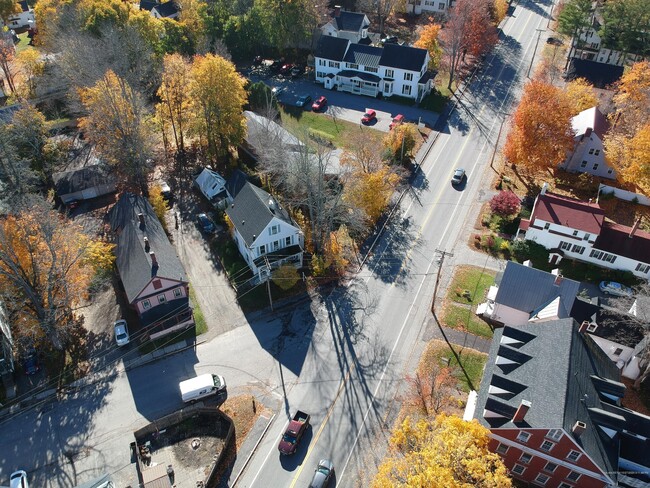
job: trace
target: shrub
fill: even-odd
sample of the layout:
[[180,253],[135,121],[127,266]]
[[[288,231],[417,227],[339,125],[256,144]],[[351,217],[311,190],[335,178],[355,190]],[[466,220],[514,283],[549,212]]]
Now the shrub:
[[505,240],[503,240],[500,245],[500,250],[505,251],[510,251],[510,245],[509,241]]
[[476,248],[480,249],[481,247],[481,235],[479,234],[474,234],[474,244]]
[[520,209],[520,200],[518,196],[511,191],[501,191],[490,200],[490,207],[493,213],[501,217],[507,217],[516,215]]
[[495,245],[495,239],[493,235],[487,235],[485,241],[485,246],[489,249],[493,249]]

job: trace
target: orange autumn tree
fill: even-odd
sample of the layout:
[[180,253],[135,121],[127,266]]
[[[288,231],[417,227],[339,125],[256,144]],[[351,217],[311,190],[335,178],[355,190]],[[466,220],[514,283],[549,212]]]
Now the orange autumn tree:
[[650,148],[649,144],[650,132],[650,69],[650,62],[645,61],[634,64],[631,69],[624,74],[619,82],[616,93],[613,98],[616,109],[613,115],[614,124],[605,138],[605,152],[608,163],[617,173],[621,180],[634,184],[645,194],[650,194]]
[[525,86],[523,95],[519,105],[513,116],[512,128],[507,138],[504,148],[504,155],[507,160],[516,165],[530,169],[543,168],[553,168],[566,158],[568,152],[572,149],[574,142],[574,136],[571,125],[571,119],[574,108],[564,91],[552,85],[537,80],[533,80]]
[[565,91],[567,96],[572,102],[574,106],[573,114],[576,115],[583,111],[598,105],[598,98],[594,89],[593,85],[583,78],[576,78],[566,84]]
[[96,268],[112,265],[111,247],[101,243],[95,244],[85,235],[80,227],[53,211],[36,205],[32,210],[6,217],[0,226],[0,287],[3,291],[5,302],[12,312],[12,321],[16,326],[15,334],[30,343],[49,343],[55,350],[65,350],[70,331],[77,325],[73,310],[85,293]]
[[439,64],[441,59],[442,53],[438,37],[441,27],[439,24],[434,23],[430,23],[421,28],[418,40],[415,42],[414,47],[425,49],[427,50],[430,56],[429,69],[435,69]]
[[450,487],[507,488],[512,486],[506,467],[498,455],[489,451],[488,446],[490,440],[489,431],[475,420],[468,422],[458,417],[441,414],[432,420],[422,419],[414,423],[408,416],[394,431],[391,438],[389,455],[380,466],[371,486],[372,488],[417,487],[445,488]]

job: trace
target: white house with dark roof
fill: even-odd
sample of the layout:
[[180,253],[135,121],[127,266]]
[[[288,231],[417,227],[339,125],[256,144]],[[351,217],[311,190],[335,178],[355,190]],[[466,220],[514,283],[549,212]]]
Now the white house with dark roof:
[[336,6],[332,15],[332,19],[321,27],[321,32],[323,36],[331,36],[350,40],[352,42],[366,44],[370,43],[368,36],[368,30],[370,22],[366,14],[358,12],[351,12],[342,10],[340,6]]
[[107,220],[115,237],[116,264],[128,303],[137,313],[151,340],[191,326],[195,323],[189,301],[189,285],[186,272],[148,200],[142,196],[124,192],[107,214]]
[[597,203],[586,202],[562,196],[547,193],[545,183],[534,204],[530,219],[521,219],[517,233],[517,238],[523,238],[537,243],[552,251],[552,258],[557,262],[563,257],[591,263],[605,268],[629,271],[638,277],[648,279],[650,275],[650,233],[639,230],[639,220],[631,227],[605,221],[604,212]]
[[380,94],[385,97],[396,95],[421,101],[431,90],[435,74],[427,69],[430,58],[427,50],[394,44],[387,44],[382,47],[377,47],[354,43],[342,38],[327,36],[322,36],[315,53],[315,77],[317,82],[323,83],[325,88],[376,97]]
[[166,18],[175,19],[179,17],[180,13],[180,9],[177,3],[173,0],[162,3],[156,0],[141,0],[139,6],[141,10],[149,11],[152,16],[159,19],[162,18]]
[[446,14],[449,9],[455,4],[455,0],[406,0],[406,11],[407,13],[419,15],[423,13],[429,13]]
[[466,420],[475,419],[490,430],[489,450],[500,455],[511,476],[531,485],[561,488],[650,487],[650,417],[621,406],[626,388],[619,380],[619,371],[592,339],[572,318],[544,323],[502,327],[495,331],[479,391],[470,393],[464,416]]
[[478,305],[476,313],[500,325],[517,325],[529,323],[537,323],[569,317],[579,290],[579,282],[565,278],[555,273],[551,273],[511,261],[507,261],[505,270],[497,274],[494,284],[489,289],[486,302]]
[[582,172],[605,178],[616,179],[615,171],[606,163],[604,151],[603,140],[609,128],[607,120],[596,106],[581,112],[572,119],[572,127],[575,135],[574,142],[574,148],[565,161],[559,166],[570,172]]
[[5,24],[9,29],[17,29],[30,28],[35,26],[35,20],[34,9],[31,8],[27,0],[18,1],[17,3],[19,7],[16,12],[7,17]]
[[301,230],[290,217],[288,213],[272,195],[248,182],[245,182],[225,211],[233,226],[233,237],[242,256],[257,279],[263,281],[269,278],[271,270],[286,264],[301,267],[302,263],[304,244],[304,236]]

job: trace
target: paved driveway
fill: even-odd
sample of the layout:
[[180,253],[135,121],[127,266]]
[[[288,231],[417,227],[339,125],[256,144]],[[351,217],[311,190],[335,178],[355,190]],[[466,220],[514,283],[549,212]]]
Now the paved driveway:
[[408,122],[423,122],[432,128],[438,119],[438,114],[434,112],[420,108],[407,106],[393,102],[388,99],[378,99],[370,97],[342,92],[327,90],[320,84],[310,81],[305,78],[295,79],[282,79],[278,77],[266,77],[262,78],[256,75],[251,75],[250,79],[255,82],[262,81],[272,87],[285,88],[280,97],[282,103],[288,105],[295,105],[296,100],[302,95],[310,95],[314,101],[323,94],[328,100],[328,106],[324,113],[331,113],[335,109],[340,118],[356,123],[360,123],[361,117],[367,108],[372,108],[378,112],[378,122],[374,128],[381,130],[388,130],[388,125],[394,116],[398,114],[403,114]]

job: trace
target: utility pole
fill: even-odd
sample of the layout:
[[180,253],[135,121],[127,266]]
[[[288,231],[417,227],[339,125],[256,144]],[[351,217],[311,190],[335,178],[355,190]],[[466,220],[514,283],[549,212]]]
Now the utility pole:
[[528,70],[527,74],[527,78],[530,78],[530,74],[534,60],[538,46],[541,35],[541,32],[545,31],[547,29],[536,29],[536,30],[538,34],[537,39],[534,50]]
[[441,274],[441,270],[443,266],[444,260],[447,255],[453,256],[453,252],[447,252],[443,250],[436,249],[435,253],[440,253],[441,255],[439,259],[439,265],[434,289],[433,298],[432,310],[435,311],[435,307],[440,279]]
[[270,265],[268,260],[269,259],[265,257],[266,266],[267,274],[267,289],[268,295],[271,311],[274,311],[270,286],[271,276],[271,272]]
[[493,164],[497,150],[498,150],[499,142],[505,120],[512,114],[501,114],[505,116],[504,117],[501,122],[500,127],[498,133],[497,139],[495,143],[493,151],[490,162],[490,166],[493,170],[494,169]]

